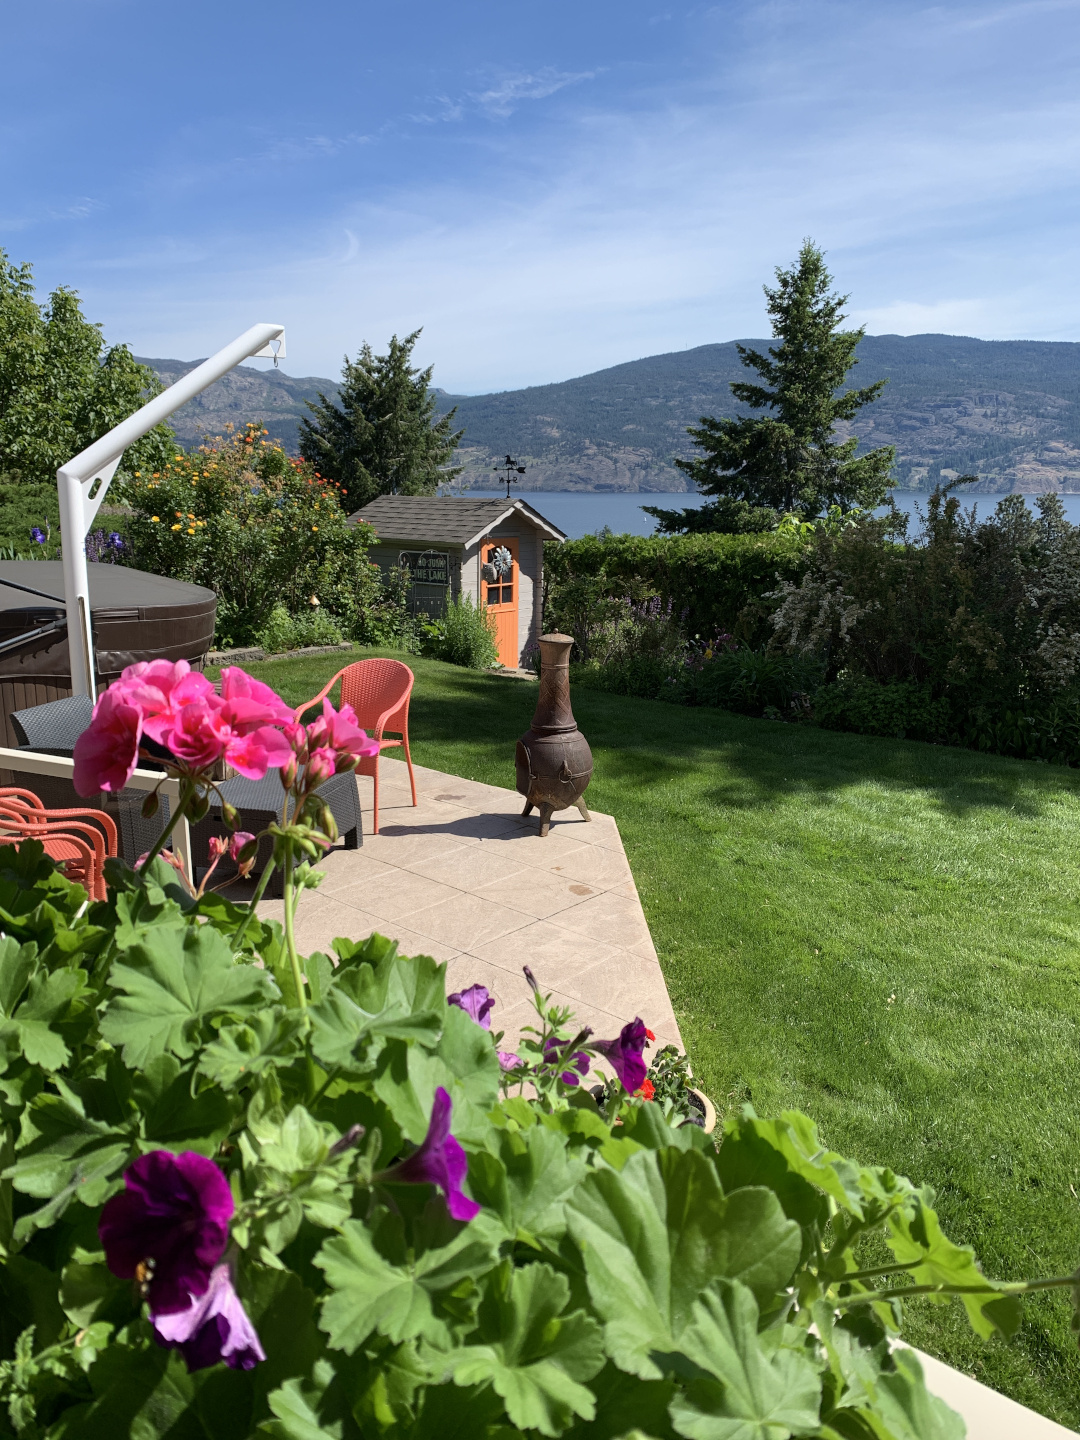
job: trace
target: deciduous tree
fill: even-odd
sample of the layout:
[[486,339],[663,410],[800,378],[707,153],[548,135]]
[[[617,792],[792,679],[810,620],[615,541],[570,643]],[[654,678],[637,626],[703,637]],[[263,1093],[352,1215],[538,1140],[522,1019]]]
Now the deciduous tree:
[[[77,292],[63,287],[54,290],[43,306],[36,301],[31,265],[17,265],[0,249],[0,471],[21,482],[54,483],[56,469],[134,411],[162,388],[151,369],[136,362],[125,344],[105,348],[101,327],[83,317]],[[120,474],[140,468],[159,468],[172,452],[173,432],[162,424],[126,451]]]

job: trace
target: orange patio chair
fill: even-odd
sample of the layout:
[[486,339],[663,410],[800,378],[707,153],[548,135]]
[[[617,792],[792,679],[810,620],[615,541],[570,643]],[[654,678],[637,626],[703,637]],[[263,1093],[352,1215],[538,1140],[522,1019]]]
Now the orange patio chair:
[[38,796],[31,791],[17,787],[0,787],[0,843],[16,843],[25,838],[40,839],[47,855],[63,867],[69,879],[83,884],[92,899],[103,900],[106,895],[104,868],[106,857],[117,855],[117,830],[112,818],[102,811],[89,808],[46,809]]
[[[311,707],[322,702],[340,679],[341,685],[341,704],[351,704],[360,726],[380,743],[380,749],[403,746],[409,775],[413,807],[418,803],[408,737],[408,708],[415,675],[403,662],[387,658],[372,658],[352,663],[338,672],[316,696],[294,711],[298,721]],[[359,760],[355,773],[372,776],[374,784],[373,834],[379,832],[379,754]],[[401,735],[400,739],[384,739],[386,731]]]

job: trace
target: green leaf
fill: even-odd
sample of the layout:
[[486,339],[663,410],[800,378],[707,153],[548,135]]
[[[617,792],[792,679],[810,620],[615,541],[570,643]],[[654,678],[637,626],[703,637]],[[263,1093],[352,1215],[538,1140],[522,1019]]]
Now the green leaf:
[[580,1310],[564,1315],[570,1296],[569,1281],[546,1265],[536,1263],[514,1271],[508,1264],[493,1279],[480,1310],[476,1341],[450,1353],[445,1368],[459,1386],[490,1384],[503,1399],[511,1422],[520,1429],[534,1429],[547,1436],[558,1436],[576,1415],[590,1421],[595,1415],[595,1397],[582,1381],[592,1378],[605,1364],[600,1326]]
[[[905,1278],[909,1283],[984,1287],[984,1294],[961,1294],[972,1328],[986,1340],[997,1331],[1009,1339],[1016,1332],[1023,1317],[1020,1296],[1003,1294],[979,1270],[972,1247],[956,1245],[943,1235],[935,1211],[920,1197],[912,1215],[899,1210],[890,1214],[886,1241],[899,1263],[917,1262]],[[932,1300],[948,1301],[951,1297],[930,1296]]]
[[963,1440],[968,1433],[963,1419],[938,1397],[932,1396],[926,1388],[921,1366],[915,1354],[908,1349],[898,1349],[893,1355],[895,1370],[882,1372],[878,1381],[873,1409],[854,1411],[867,1427],[867,1433],[877,1440]]
[[0,942],[0,1011],[6,1017],[11,1017],[35,967],[37,956],[37,946],[34,942],[23,945],[10,936],[5,936]]
[[[353,1353],[375,1329],[396,1343],[421,1334],[438,1343],[448,1339],[447,1325],[436,1313],[432,1301],[456,1288],[462,1281],[479,1276],[494,1266],[500,1236],[482,1215],[463,1227],[448,1243],[405,1253],[398,1217],[386,1218],[376,1233],[357,1220],[346,1221],[340,1235],[326,1240],[313,1261],[324,1273],[332,1292],[323,1302],[320,1324],[333,1348]],[[392,1261],[376,1247],[376,1237],[383,1239],[382,1250],[395,1249],[398,1256]]]
[[4,1172],[4,1178],[11,1178],[16,1190],[37,1197],[50,1197],[47,1206],[32,1216],[23,1216],[17,1224],[16,1235],[26,1236],[34,1229],[54,1222],[76,1193],[86,1205],[100,1204],[108,1190],[111,1178],[132,1154],[134,1134],[88,1118],[78,1097],[64,1087],[65,1094],[38,1093],[23,1114],[22,1133],[15,1163]]
[[172,1440],[201,1440],[201,1431],[190,1412],[197,1384],[178,1353],[151,1345],[145,1348],[114,1344],[103,1350],[90,1370],[88,1377],[94,1393],[93,1403],[66,1410],[50,1435],[51,1440],[163,1440],[166,1435]]
[[648,1440],[673,1440],[674,1433],[667,1410],[676,1388],[671,1378],[660,1381],[644,1381],[624,1373],[608,1361],[603,1371],[589,1382],[596,1400],[596,1412],[593,1421],[575,1423],[565,1434],[566,1440],[630,1440],[637,1435]]
[[250,1076],[257,1076],[269,1067],[293,1063],[301,1053],[298,1039],[304,1027],[303,1017],[297,1012],[290,1013],[278,1006],[258,1012],[243,1021],[223,1025],[218,1034],[201,1052],[198,1064],[200,1072],[219,1085],[227,1088],[236,1085]]
[[368,1010],[367,1004],[377,1004],[381,997],[373,992],[373,986],[363,984],[366,968],[359,971],[347,971],[336,977],[323,1000],[310,1006],[308,1011],[313,1027],[312,1047],[318,1059],[327,1066],[347,1066],[356,1056],[361,1043],[374,1037],[414,1040],[432,1046],[438,1042],[442,1016],[435,1010],[413,1012],[394,1002],[382,1009]]
[[247,963],[234,963],[230,947],[221,935],[208,926],[160,925],[145,943],[135,945],[110,970],[110,983],[124,994],[110,1003],[100,1025],[102,1037],[113,1045],[122,1046],[124,1061],[130,1068],[141,1068],[166,1050],[187,1059],[199,1048],[204,1024],[216,1014],[245,1015],[273,1003],[278,998],[275,984],[265,971]]
[[455,1137],[467,1144],[483,1144],[491,1130],[490,1111],[497,1099],[500,1074],[498,1060],[489,1035],[458,1007],[448,1007],[437,1049],[432,1051],[394,1039],[388,1042],[379,1057],[372,1088],[392,1112],[403,1133],[416,1144],[426,1135],[436,1088],[444,1087],[453,1101],[452,1130]]
[[737,1121],[728,1127],[714,1162],[725,1192],[748,1186],[764,1186],[775,1193],[785,1214],[804,1229],[802,1262],[806,1260],[812,1241],[813,1228],[823,1231],[828,1219],[828,1202],[818,1189],[792,1167],[783,1152],[760,1134],[755,1125]]
[[763,1347],[757,1332],[758,1309],[751,1291],[736,1281],[717,1280],[694,1306],[693,1320],[681,1340],[685,1354],[701,1371],[672,1402],[670,1412],[676,1430],[688,1440],[786,1440],[789,1435],[815,1433],[819,1428],[820,1380],[809,1360],[792,1348],[778,1347],[771,1356]]
[[621,1368],[644,1379],[659,1379],[663,1373],[652,1353],[674,1351],[697,1298],[715,1277],[739,1278],[768,1299],[788,1281],[800,1255],[800,1227],[785,1218],[776,1197],[764,1188],[749,1188],[723,1196],[712,1163],[699,1151],[639,1151],[620,1172],[605,1170],[591,1173],[567,1207],[568,1226],[584,1260],[589,1292],[605,1326],[607,1352]]
[[488,1139],[496,1154],[481,1150],[469,1156],[469,1180],[472,1197],[497,1213],[509,1234],[529,1240],[539,1236],[556,1242],[566,1230],[565,1202],[587,1173],[585,1156],[568,1148],[559,1135],[540,1125],[525,1131],[497,1130]]
[[105,1318],[119,1324],[139,1313],[136,1292],[130,1281],[117,1278],[108,1268],[103,1259],[72,1260],[61,1272],[60,1302],[67,1317],[80,1329]]
[[239,1109],[238,1099],[215,1086],[193,1095],[192,1090],[196,1077],[192,1067],[182,1068],[172,1055],[162,1055],[149,1063],[145,1070],[136,1074],[133,1081],[133,1093],[142,1112],[141,1132],[144,1139],[162,1147],[176,1149],[192,1149],[207,1156],[213,1156],[228,1133]]
[[763,1120],[756,1116],[750,1107],[745,1107],[743,1114],[728,1121],[725,1127],[727,1135],[738,1135],[744,1128],[777,1151],[791,1171],[830,1196],[841,1206],[859,1218],[863,1217],[863,1190],[860,1181],[860,1166],[823,1146],[813,1121],[799,1112],[789,1111],[774,1120]]
[[342,1421],[336,1420],[325,1425],[320,1420],[317,1408],[322,1392],[314,1390],[298,1378],[288,1380],[269,1395],[268,1402],[276,1418],[260,1425],[259,1433],[274,1437],[274,1440],[340,1440],[344,1432]]

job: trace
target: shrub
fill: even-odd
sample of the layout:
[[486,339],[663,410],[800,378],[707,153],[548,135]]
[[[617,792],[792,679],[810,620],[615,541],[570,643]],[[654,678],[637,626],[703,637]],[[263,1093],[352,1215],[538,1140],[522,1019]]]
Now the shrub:
[[333,645],[340,644],[343,638],[342,631],[334,618],[321,608],[310,607],[308,612],[293,616],[284,606],[278,605],[271,613],[266,625],[259,635],[259,644],[270,653],[280,653],[308,646]]
[[813,696],[813,713],[815,722],[824,728],[902,739],[907,738],[929,741],[940,741],[948,738],[950,731],[950,706],[945,698],[934,699],[930,685],[899,681],[884,684],[864,676],[844,673],[837,680],[818,687]]
[[353,634],[363,629],[366,609],[380,599],[379,575],[366,556],[373,532],[365,525],[349,525],[334,484],[268,441],[262,428],[250,422],[242,432],[189,453],[177,451],[161,471],[139,473],[122,487],[122,495],[133,512],[124,527],[130,547],[128,562],[154,572],[210,587],[219,597],[216,640],[221,647],[254,643],[277,605],[296,615],[303,613],[313,596]]
[[726,629],[752,645],[769,639],[768,615],[773,607],[762,598],[782,581],[798,581],[811,559],[812,538],[793,530],[766,534],[702,534],[644,537],[626,535],[590,536],[560,544],[549,541],[545,546],[545,628],[562,629],[579,640],[579,657],[590,658],[591,652],[580,639],[605,622],[606,615],[597,608],[608,602],[640,602],[658,596],[681,617],[690,633],[710,634]]
[[495,621],[484,606],[474,604],[470,595],[462,594],[448,600],[442,615],[434,619],[421,623],[423,653],[450,663],[472,669],[489,669],[498,664],[498,648]]

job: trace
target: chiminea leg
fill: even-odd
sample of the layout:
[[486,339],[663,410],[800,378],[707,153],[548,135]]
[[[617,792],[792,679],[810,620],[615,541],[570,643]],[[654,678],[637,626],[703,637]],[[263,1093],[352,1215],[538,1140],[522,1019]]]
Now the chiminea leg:
[[554,811],[554,807],[546,802],[539,804],[539,812],[540,826],[539,833],[541,837],[547,836]]
[[527,800],[524,808],[521,813],[523,818],[524,817],[528,816],[531,812],[533,808],[533,802]]
[[591,821],[591,816],[582,795],[575,801],[575,805],[582,817],[586,821]]

